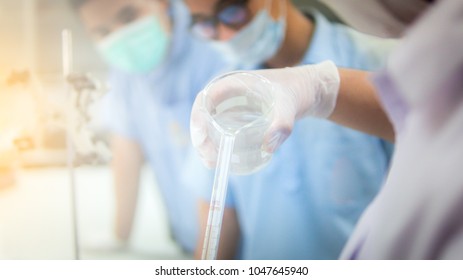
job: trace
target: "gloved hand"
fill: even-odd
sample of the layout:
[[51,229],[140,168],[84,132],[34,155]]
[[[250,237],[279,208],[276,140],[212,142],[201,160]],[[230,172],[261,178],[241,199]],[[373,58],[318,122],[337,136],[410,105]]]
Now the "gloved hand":
[[[296,120],[306,116],[321,118],[328,118],[333,111],[336,103],[340,82],[338,70],[332,61],[326,61],[318,64],[294,67],[290,68],[274,69],[251,71],[268,79],[275,88],[274,118],[264,137],[262,148],[272,154],[289,136]],[[207,118],[203,109],[203,91],[196,98],[192,110],[190,126],[191,137],[193,145],[197,150],[203,162],[210,168],[215,167],[218,151],[218,147],[212,142],[207,133]],[[210,97],[220,99],[244,88],[244,83],[231,83],[212,92],[208,92]]]

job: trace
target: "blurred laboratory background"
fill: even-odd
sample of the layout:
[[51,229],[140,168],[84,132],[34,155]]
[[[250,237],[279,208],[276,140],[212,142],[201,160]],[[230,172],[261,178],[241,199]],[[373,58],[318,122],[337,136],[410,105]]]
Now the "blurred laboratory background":
[[[181,250],[172,239],[169,231],[165,209],[155,182],[155,175],[146,170],[143,174],[136,217],[129,248],[111,248],[111,244],[106,244],[112,231],[113,205],[112,177],[107,137],[94,121],[94,114],[98,111],[97,102],[112,85],[105,84],[107,68],[97,54],[78,19],[66,0],[0,0],[0,259],[187,259],[192,257]],[[62,32],[65,28],[72,32],[73,64],[72,74],[65,83],[63,76]],[[302,6],[312,1],[293,1]],[[73,145],[68,145],[71,134]],[[74,159],[70,168],[70,157]]]
[[[1,0],[0,5],[0,259],[125,259],[177,259],[190,258],[171,239],[168,228],[164,209],[151,172],[143,172],[140,199],[130,249],[110,248],[113,244],[108,244],[112,230],[113,206],[112,178],[109,166],[110,157],[106,139],[92,123],[93,114],[96,109],[92,107],[107,89],[105,83],[106,68],[92,46],[74,12],[66,0]],[[62,32],[65,28],[71,30],[73,37],[73,88],[64,82],[62,60]],[[73,171],[68,167],[69,151],[66,144],[66,133],[68,126],[66,111],[72,101],[77,112],[74,116],[73,135],[76,140],[74,150],[75,158]],[[79,92],[78,100],[72,100],[70,91]]]

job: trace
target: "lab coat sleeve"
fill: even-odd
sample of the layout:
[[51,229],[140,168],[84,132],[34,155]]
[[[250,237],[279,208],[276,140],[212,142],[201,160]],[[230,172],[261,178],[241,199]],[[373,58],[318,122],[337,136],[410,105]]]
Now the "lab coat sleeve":
[[[463,34],[461,26],[463,26],[463,1],[441,0],[410,30],[401,47],[391,57],[391,62],[386,69],[376,77],[375,81],[387,111],[393,120],[402,120],[397,135],[396,150],[389,176],[382,190],[361,219],[342,255],[343,258],[373,259],[463,259],[463,174],[461,170],[463,158],[463,101],[462,97],[463,87]],[[396,104],[399,99],[407,110],[399,113],[391,105]],[[393,95],[395,102],[384,102]]]
[[400,41],[393,39],[385,39],[361,33],[341,24],[329,22],[324,16],[316,12],[311,12],[315,25],[314,32],[311,39],[309,51],[306,60],[310,63],[317,63],[324,60],[332,60],[337,66],[365,70],[377,70],[384,66],[389,55],[396,47]]
[[347,23],[356,29],[366,33],[376,35],[382,37],[397,37],[401,36],[408,25],[419,16],[420,13],[430,5],[432,1],[414,0],[403,1],[401,0],[372,0],[368,1],[358,0],[321,0],[326,4]]

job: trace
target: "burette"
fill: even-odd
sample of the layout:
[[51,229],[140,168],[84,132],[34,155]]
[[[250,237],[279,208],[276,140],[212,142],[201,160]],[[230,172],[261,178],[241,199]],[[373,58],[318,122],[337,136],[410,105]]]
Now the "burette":
[[233,150],[235,139],[235,134],[227,133],[223,133],[221,137],[216,169],[213,186],[205,235],[203,246],[202,257],[203,260],[214,260],[217,258],[217,254],[219,243],[226,195],[227,191],[231,157],[232,157]]

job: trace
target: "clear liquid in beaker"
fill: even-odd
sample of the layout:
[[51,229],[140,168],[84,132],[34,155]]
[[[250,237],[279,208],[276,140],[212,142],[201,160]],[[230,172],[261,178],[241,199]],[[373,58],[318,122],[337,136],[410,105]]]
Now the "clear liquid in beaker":
[[[263,167],[271,158],[272,155],[262,150],[263,136],[270,123],[269,105],[254,98],[252,94],[248,94],[231,98],[224,101],[217,107],[212,117],[222,133],[235,134],[235,141],[231,163],[231,172],[235,174],[241,175],[253,173]],[[215,139],[220,139],[219,132]]]

